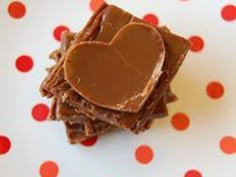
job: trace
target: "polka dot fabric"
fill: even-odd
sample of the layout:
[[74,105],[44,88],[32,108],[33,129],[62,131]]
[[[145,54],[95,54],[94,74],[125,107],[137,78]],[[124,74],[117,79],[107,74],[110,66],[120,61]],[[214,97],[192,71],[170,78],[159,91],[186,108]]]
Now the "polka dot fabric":
[[198,36],[191,36],[189,39],[191,43],[192,44],[190,49],[191,49],[192,52],[201,52],[199,51],[203,50],[204,46],[204,39],[203,41],[202,37]]
[[59,172],[59,168],[57,164],[58,163],[56,163],[52,161],[45,161],[47,162],[43,162],[40,167],[39,172],[41,177],[57,177]]
[[11,142],[9,138],[5,136],[1,136],[0,134],[0,155],[6,154],[10,149],[11,147]]
[[225,5],[222,9],[221,14],[222,18],[226,21],[235,21],[236,19],[236,6],[232,4],[227,4],[229,5]]
[[10,3],[8,7],[8,12],[11,17],[15,19],[19,19],[24,17],[26,13],[26,9],[25,5],[21,2],[17,1],[14,1]]
[[171,122],[174,129],[175,128],[177,130],[181,131],[185,130],[189,127],[190,121],[189,117],[184,113],[175,113],[177,114],[173,115]]
[[222,97],[223,97],[224,93],[224,88],[223,84],[218,81],[213,81],[209,83],[208,84],[206,90],[208,96],[213,99],[218,99]]
[[193,170],[189,170],[185,173],[184,177],[204,177],[202,175],[198,170],[192,169]]
[[30,56],[24,55],[20,56],[16,59],[16,60],[15,64],[18,71],[22,72],[26,72],[30,71],[33,67],[33,60]]
[[49,108],[46,104],[40,103],[38,104],[36,104],[32,109],[32,117],[37,121],[42,122],[40,121],[45,121],[47,119],[49,112]]
[[38,86],[46,74],[45,68],[50,65],[47,57],[50,51],[60,46],[61,34],[65,31],[79,32],[92,14],[105,0],[68,1],[64,0],[51,0],[46,3],[40,0],[30,1],[0,1],[0,40],[0,76],[1,87],[0,98],[0,162],[1,176],[13,177],[18,176],[60,177],[74,176],[93,177],[117,176],[128,177],[132,176],[139,177],[147,176],[164,177],[172,176],[177,177],[205,177],[209,176],[220,177],[224,176],[231,177],[236,177],[236,112],[235,105],[236,91],[235,53],[236,39],[236,4],[234,0],[211,1],[178,0],[174,1],[160,1],[106,0],[106,2],[114,4],[126,9],[147,22],[157,26],[165,25],[171,28],[171,31],[186,37],[191,41],[191,49],[183,66],[174,81],[172,86],[179,98],[177,102],[168,105],[169,115],[164,119],[157,119],[150,130],[142,134],[135,136],[119,131],[100,137],[94,137],[77,145],[67,145],[63,127],[54,122],[46,121],[49,114],[49,102],[39,96]]
[[137,148],[135,152],[135,157],[138,163],[139,162],[141,164],[147,164],[151,162],[153,158],[153,155],[154,157],[153,151],[151,147],[147,145],[142,145],[138,147]]

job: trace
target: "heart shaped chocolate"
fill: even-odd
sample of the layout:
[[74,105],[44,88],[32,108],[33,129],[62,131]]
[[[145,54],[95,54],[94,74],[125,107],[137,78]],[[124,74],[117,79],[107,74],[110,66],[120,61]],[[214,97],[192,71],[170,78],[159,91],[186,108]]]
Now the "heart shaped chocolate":
[[94,42],[82,42],[71,47],[68,51],[65,57],[64,70],[65,68],[65,78],[74,90],[83,97],[94,104],[105,108],[132,113],[139,112],[145,102],[155,87],[162,73],[162,69],[165,57],[165,50],[164,43],[160,34],[155,28],[149,25],[138,23],[131,23],[122,28],[115,36],[110,43]]

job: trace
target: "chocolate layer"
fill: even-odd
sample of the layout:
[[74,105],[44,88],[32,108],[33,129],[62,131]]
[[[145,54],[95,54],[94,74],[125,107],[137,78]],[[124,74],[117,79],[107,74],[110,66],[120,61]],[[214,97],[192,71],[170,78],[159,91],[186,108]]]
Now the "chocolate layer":
[[[165,59],[163,73],[158,84],[153,93],[150,97],[147,102],[139,113],[133,114],[115,111],[110,110],[99,107],[85,100],[72,89],[65,91],[63,97],[66,102],[72,106],[78,108],[80,111],[93,119],[101,120],[117,126],[123,128],[130,130],[136,133],[140,132],[145,130],[145,123],[152,117],[150,117],[161,98],[167,89],[171,81],[175,75],[185,56],[189,48],[190,44],[188,41],[181,37],[175,35],[161,28],[156,28],[161,34],[164,40],[167,53]],[[76,39],[75,42],[80,42],[86,40],[91,40],[95,39],[104,40],[103,42],[109,42],[112,38],[117,32],[121,28],[128,23],[135,22],[139,22],[143,23],[141,20],[118,8],[114,6],[110,6],[104,5],[96,14],[91,20],[86,27]]]
[[[53,67],[49,68],[48,71],[50,70],[49,74],[43,82],[40,88],[42,95],[49,97],[60,97],[60,95],[62,95],[64,91],[69,90],[70,86],[64,79],[63,65],[62,61],[60,62],[58,61],[63,60],[64,62],[64,54],[66,51],[71,45],[74,39],[75,35],[75,33],[66,32],[62,34],[61,48],[57,50],[56,50],[50,54],[50,58],[54,60],[57,64]],[[157,107],[158,107],[157,110],[159,111],[153,111],[158,115],[162,115],[166,116],[168,114],[166,106],[165,101],[160,101],[160,102]],[[163,100],[168,100],[171,102],[176,100],[176,96],[172,96],[175,95],[171,90],[172,89],[168,89],[168,91],[163,98]]]
[[[75,33],[66,32],[62,34],[61,48],[57,50],[56,50],[50,54],[50,58],[54,60],[57,64],[56,66],[50,68],[50,72],[49,74],[43,83],[41,89],[44,92],[50,87],[49,84],[51,80],[53,80],[59,83],[56,87],[52,87],[50,90],[54,93],[54,97],[58,97],[63,90],[67,90],[69,86],[65,80],[63,79],[64,77],[64,73],[62,72],[56,72],[61,69],[60,68],[58,62],[62,59],[63,61],[63,56],[66,50],[70,47],[71,43],[74,39]],[[176,100],[176,96],[175,95],[171,90],[172,89],[168,89],[167,93],[163,97],[157,106],[156,110],[154,112],[155,116],[158,117],[163,117],[168,115],[168,111],[165,102],[165,100],[169,100],[171,102]],[[67,114],[63,116],[61,111],[59,118],[58,116],[57,120],[58,119],[64,120],[64,118],[73,120],[77,113],[75,114],[75,113],[74,108],[68,107],[62,107],[63,110],[67,109],[66,113],[67,112],[72,112],[70,113],[74,115],[70,118]],[[65,82],[59,82],[63,80]],[[51,93],[47,92],[45,93],[49,94]]]
[[95,136],[97,136],[116,129],[115,127],[111,125],[104,122],[89,119],[82,114],[78,114],[78,113],[72,111],[66,103],[64,103],[57,99],[53,99],[51,105],[50,116],[50,120],[55,120],[63,116],[63,119],[65,119],[64,123],[68,140],[70,144],[79,143],[89,139]]
[[82,124],[83,129],[80,130],[85,132],[83,133],[87,136],[92,136],[96,135],[101,134],[107,130],[105,129],[114,129],[116,128],[112,125],[108,124],[108,123],[97,120],[92,120],[86,117],[84,114],[76,112],[75,110],[70,108],[68,104],[62,102],[60,98],[53,100],[52,107],[50,114],[51,121],[52,120],[60,119],[62,120],[65,122],[66,122],[73,127],[73,125]]
[[[60,96],[58,99],[56,98],[53,99],[52,104],[50,111],[50,117],[49,115],[50,120],[64,120],[69,141],[69,142],[74,143],[78,142],[77,143],[90,138],[94,136],[97,136],[104,133],[112,130],[116,128],[105,122],[88,120],[87,120],[83,114],[77,112],[71,107],[67,104],[62,102]],[[72,40],[72,36],[74,36],[74,34],[69,32],[67,32],[63,34],[62,39],[62,46],[60,50],[57,50],[50,54],[50,58],[54,60],[58,63],[62,55],[63,50],[65,50],[69,47],[70,43]],[[163,117],[167,115],[168,115],[168,111],[165,105],[165,102],[166,98],[164,96],[159,103],[155,111],[154,112],[154,117]],[[170,100],[174,101],[176,97],[176,96],[173,97],[174,94],[171,92],[166,94],[167,96],[170,95],[172,96],[166,99]],[[51,67],[49,71],[49,75],[52,71],[53,67]]]
[[[63,75],[63,60],[60,60],[56,68],[52,71],[52,75],[57,77],[48,77],[42,86],[42,91],[44,95],[49,96],[55,95],[59,96],[62,95],[65,101],[79,110],[79,113],[83,112],[88,116],[94,119],[99,119],[119,126],[123,128],[129,129],[137,133],[144,130],[144,126],[146,122],[150,119],[150,116],[154,110],[155,107],[160,100],[168,86],[172,78],[177,71],[188,49],[189,45],[188,41],[180,37],[174,35],[168,32],[164,29],[158,28],[165,42],[165,46],[168,52],[166,57],[164,73],[157,87],[152,95],[147,102],[142,110],[137,114],[130,114],[119,112],[109,110],[98,107],[88,102],[81,97],[72,90],[68,84],[64,81],[64,77],[60,77]],[[106,42],[109,42],[119,29],[123,26],[130,22],[141,22],[140,20],[121,10],[113,6],[104,5],[92,18],[82,33],[78,34],[74,43],[81,42],[79,41],[95,40],[95,39]]]

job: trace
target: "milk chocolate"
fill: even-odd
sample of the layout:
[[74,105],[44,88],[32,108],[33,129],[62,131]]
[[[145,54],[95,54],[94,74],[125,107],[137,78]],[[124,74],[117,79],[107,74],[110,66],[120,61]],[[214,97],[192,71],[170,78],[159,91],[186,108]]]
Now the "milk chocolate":
[[[51,71],[43,83],[42,82],[41,90],[43,94],[46,93],[48,97],[51,93],[54,97],[58,97],[60,94],[60,92],[62,92],[68,89],[69,85],[63,78],[64,78],[64,72],[57,72],[62,69],[60,63],[58,64],[59,60],[63,60],[63,56],[65,51],[69,48],[71,44],[74,39],[75,33],[65,32],[64,32],[61,38],[62,40],[61,44],[61,48],[56,50],[50,54],[50,58],[56,61],[57,65],[51,68]],[[170,100],[175,101],[175,97],[168,97],[174,95],[173,91],[169,93],[169,92],[165,94],[165,95],[158,105],[155,111],[154,112],[156,117],[163,117],[168,115],[168,112],[166,107],[165,102],[166,99]],[[68,106],[67,107],[63,106],[62,106],[64,111],[59,113],[58,119],[62,120],[65,118],[75,119],[76,116],[72,115],[71,117],[67,114],[63,115],[63,112],[69,112],[72,114],[74,113],[74,109]],[[51,85],[56,85],[55,87],[50,87],[52,88],[48,89]],[[50,93],[47,91],[50,90]],[[54,70],[52,73],[52,69]],[[53,84],[53,82],[57,82],[55,83]],[[167,91],[171,91],[170,89]],[[61,110],[61,108],[58,109]],[[54,109],[50,110],[53,111],[53,110]],[[67,111],[64,110],[68,109],[67,110]],[[164,98],[167,97],[169,98]]]
[[81,125],[79,126],[84,128],[79,130],[82,132],[83,130],[83,134],[87,136],[93,136],[97,135],[102,134],[108,130],[109,129],[115,129],[116,127],[105,122],[104,122],[97,120],[92,120],[88,118],[83,114],[82,113],[78,113],[73,109],[70,108],[68,104],[61,102],[63,101],[59,98],[57,99],[53,99],[49,117],[50,117],[50,120],[63,120],[67,125],[71,125],[68,127],[77,127],[78,123],[79,124]]
[[[146,122],[150,120],[153,112],[156,106],[161,99],[165,92],[168,88],[171,81],[177,72],[188,51],[190,45],[189,41],[183,38],[173,34],[168,31],[164,28],[157,28],[160,33],[164,41],[165,45],[166,52],[165,61],[163,69],[163,73],[160,78],[156,87],[143,107],[138,113],[128,113],[116,111],[104,108],[97,106],[86,100],[78,94],[72,89],[65,91],[63,97],[66,102],[91,118],[101,120],[122,128],[129,130],[135,133],[138,133],[145,130],[145,126]],[[99,39],[100,40],[104,39],[103,43],[104,42],[108,42],[109,38],[112,37],[124,26],[128,23],[137,22],[144,23],[143,21],[118,8],[114,6],[109,6],[105,4],[92,18],[88,24],[78,37],[75,38],[75,43],[87,40]],[[124,16],[129,18],[123,18]],[[103,26],[106,25],[106,28]]]
[[[115,129],[118,129],[113,126],[105,122],[98,121],[94,121],[85,117],[85,115],[78,113],[72,108],[67,104],[62,102],[60,97],[56,98],[54,97],[50,111],[50,115],[49,116],[50,120],[63,120],[65,123],[66,130],[69,142],[72,143],[78,143],[87,139],[91,138],[91,137],[100,135]],[[70,44],[71,43],[73,34],[69,32],[67,32],[63,34],[62,39],[62,45],[61,49],[55,50],[51,55],[50,53],[50,58],[54,60],[58,63],[62,55],[63,51],[63,50],[67,50],[67,49]],[[159,117],[163,117],[167,115],[168,111],[165,105],[165,101],[163,101],[167,99],[163,97],[163,98],[159,103],[155,111],[154,112],[154,116],[155,118]],[[50,70],[49,75],[50,75],[52,71],[55,67],[51,67]],[[173,95],[173,93],[167,93],[165,97],[169,95]],[[172,98],[168,98],[169,100]]]
[[94,42],[82,42],[70,48],[67,52],[64,65],[65,77],[68,82],[75,91],[87,100],[96,105],[110,109],[134,113],[139,112],[145,102],[155,87],[159,78],[162,73],[162,68],[165,57],[165,50],[164,43],[160,34],[155,28],[149,25],[138,23],[132,23],[122,27],[116,35],[115,35],[110,43]]
[[84,132],[83,124],[79,123],[75,124],[77,125],[73,127],[71,127],[71,125],[66,122],[64,122],[65,127],[68,141],[71,144],[77,144],[87,140],[94,137],[95,136],[86,136]]
[[[157,105],[163,97],[169,86],[170,82],[176,73],[188,50],[189,46],[189,42],[183,38],[170,33],[166,28],[157,28],[163,39],[164,40],[166,53],[162,76],[160,78],[156,87],[141,110],[137,113],[126,113],[103,108],[95,105],[89,102],[75,92],[64,79],[64,73],[63,69],[64,59],[63,55],[55,68],[42,85],[42,94],[49,97],[54,96],[63,98],[63,100],[75,109],[77,113],[82,113],[91,118],[101,120],[122,128],[133,131],[135,133],[143,131],[150,126],[146,126],[147,122],[151,122],[151,115]],[[84,41],[93,41],[110,42],[116,34],[121,28],[129,23],[137,22],[144,23],[143,21],[116,7],[104,4],[94,15],[81,33],[77,34],[72,43],[72,46]]]
[[[86,136],[92,136],[99,135],[104,133],[108,130],[113,130],[118,128],[105,122],[90,119],[83,114],[77,112],[67,104],[62,102],[61,98],[55,99],[55,97],[52,101],[49,117],[49,120],[62,120],[68,124],[66,125],[70,125],[68,129],[74,125],[80,124],[79,128],[80,127],[84,128],[79,130]],[[166,116],[167,113],[168,115],[168,110],[164,107],[165,108],[159,107],[157,107],[154,112],[153,114],[153,118],[158,118]],[[164,110],[159,110],[162,108]],[[75,128],[72,130],[75,131]]]
[[53,99],[51,104],[50,115],[49,114],[50,120],[55,120],[63,116],[65,128],[66,128],[66,132],[69,143],[73,144],[75,143],[79,143],[83,141],[87,140],[95,136],[97,136],[113,130],[118,129],[113,126],[104,122],[91,120],[84,116],[84,115],[73,112],[73,109],[68,109],[69,107],[68,105],[64,103],[57,99]]

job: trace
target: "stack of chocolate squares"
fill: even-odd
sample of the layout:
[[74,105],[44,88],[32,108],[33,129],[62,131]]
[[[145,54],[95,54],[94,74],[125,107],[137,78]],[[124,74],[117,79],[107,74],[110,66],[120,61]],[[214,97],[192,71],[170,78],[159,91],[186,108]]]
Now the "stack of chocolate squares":
[[170,84],[176,74],[188,51],[190,46],[189,41],[172,33],[165,27],[157,27],[146,23],[140,19],[117,7],[112,5],[108,5],[104,3],[94,14],[81,32],[77,33],[64,32],[62,36],[60,49],[54,51],[49,57],[57,62],[54,66],[48,69],[48,75],[41,85],[40,90],[42,95],[52,99],[52,103],[49,118],[49,120],[63,121],[65,125],[68,137],[70,143],[79,143],[93,137],[118,128],[127,130],[136,134],[149,129],[154,119],[168,115],[166,104],[174,101],[177,99],[170,89]]

